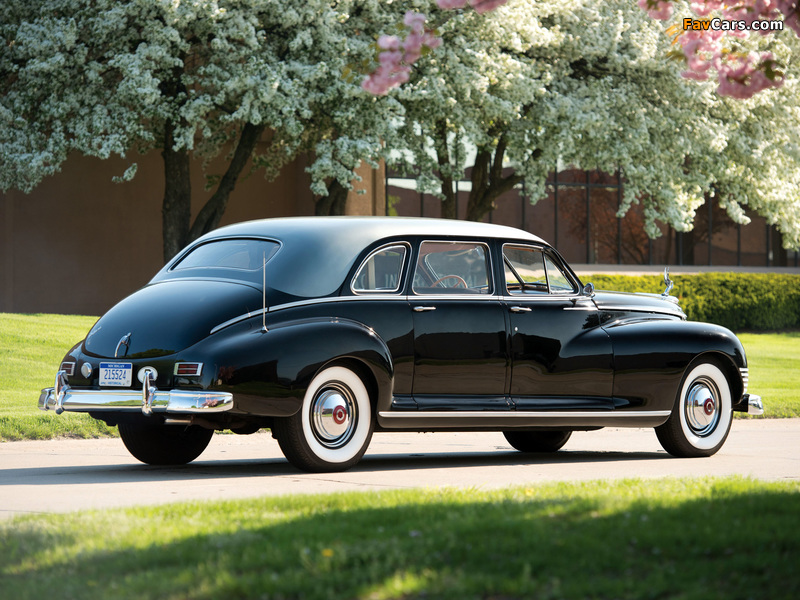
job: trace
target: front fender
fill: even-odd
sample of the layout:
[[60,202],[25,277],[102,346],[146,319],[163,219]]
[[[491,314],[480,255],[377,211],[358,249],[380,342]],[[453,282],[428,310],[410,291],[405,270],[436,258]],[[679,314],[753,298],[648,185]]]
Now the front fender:
[[346,362],[359,372],[378,407],[390,406],[394,373],[391,355],[385,342],[370,328],[354,320],[325,317],[289,321],[269,326],[264,332],[255,318],[212,335],[202,349],[203,354],[213,357],[205,383],[208,389],[230,392],[235,396],[235,412],[264,416],[289,416],[299,410],[305,393],[315,374],[324,367],[335,362]]
[[625,321],[605,327],[612,344],[615,371],[613,393],[615,397],[628,400],[633,406],[645,407],[655,410],[672,410],[684,373],[691,363],[700,357],[714,358],[720,362],[730,382],[734,405],[744,391],[739,369],[747,367],[744,348],[736,336],[726,328],[707,323],[671,320],[642,319],[635,321]]

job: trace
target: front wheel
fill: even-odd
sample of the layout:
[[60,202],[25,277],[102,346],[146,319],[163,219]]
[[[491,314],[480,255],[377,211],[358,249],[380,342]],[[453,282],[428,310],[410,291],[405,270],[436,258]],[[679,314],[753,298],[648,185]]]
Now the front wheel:
[[562,448],[569,439],[572,433],[571,431],[564,431],[557,430],[553,431],[507,431],[502,433],[512,447],[519,451],[527,453],[536,453],[555,452]]
[[346,470],[356,464],[364,454],[370,442],[373,430],[372,410],[369,395],[360,377],[348,368],[339,365],[322,370],[315,376],[305,394],[301,410],[290,417],[275,419],[273,433],[287,459],[295,466],[303,470],[313,472],[329,472]]
[[703,362],[690,369],[686,376],[669,419],[655,430],[660,443],[667,452],[676,457],[704,457],[713,455],[722,447],[729,433],[732,421],[732,401],[729,383],[724,374],[716,364],[709,362]]
[[134,423],[119,423],[119,429],[120,437],[128,450],[135,458],[144,463],[152,465],[180,465],[189,463],[199,456],[207,448],[214,431],[197,426],[166,426],[152,423],[136,422]]

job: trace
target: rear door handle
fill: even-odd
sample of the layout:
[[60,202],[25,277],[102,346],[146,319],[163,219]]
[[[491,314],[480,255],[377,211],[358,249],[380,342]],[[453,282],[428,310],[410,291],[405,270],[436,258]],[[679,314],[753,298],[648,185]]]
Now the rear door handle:
[[416,306],[412,309],[416,312],[425,312],[437,310],[435,306]]
[[532,309],[528,307],[515,306],[511,306],[510,309],[511,312],[518,313],[527,312],[531,312]]

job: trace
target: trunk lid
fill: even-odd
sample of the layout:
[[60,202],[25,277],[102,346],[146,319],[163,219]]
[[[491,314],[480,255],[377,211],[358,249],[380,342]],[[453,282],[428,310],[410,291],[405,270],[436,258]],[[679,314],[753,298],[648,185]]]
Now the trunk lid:
[[205,338],[216,325],[240,315],[261,310],[262,306],[262,296],[261,291],[249,285],[235,282],[214,280],[168,280],[146,286],[120,302],[102,316],[90,331],[84,343],[85,353],[104,358],[124,358],[131,359],[164,356],[183,350]]

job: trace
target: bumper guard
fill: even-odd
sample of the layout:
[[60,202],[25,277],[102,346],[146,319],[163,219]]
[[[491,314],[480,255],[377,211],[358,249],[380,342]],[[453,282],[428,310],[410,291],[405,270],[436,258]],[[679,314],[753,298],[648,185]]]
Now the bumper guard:
[[147,416],[153,413],[184,414],[205,414],[225,412],[233,408],[233,397],[231,393],[220,392],[181,390],[159,391],[152,383],[152,373],[146,373],[141,391],[126,389],[72,389],[67,382],[65,371],[60,371],[56,374],[54,387],[42,389],[37,406],[42,410],[55,410],[57,415],[65,411],[76,412],[92,412],[99,411],[131,412],[140,411]]

